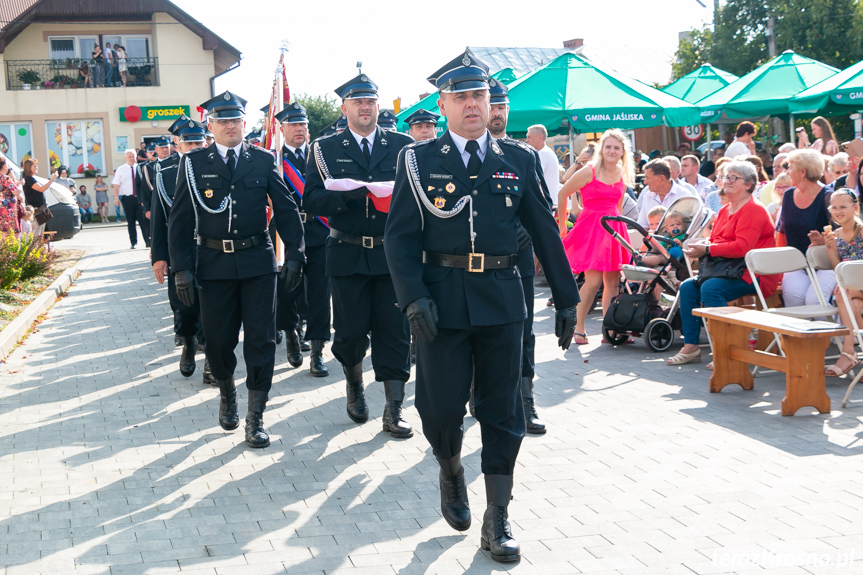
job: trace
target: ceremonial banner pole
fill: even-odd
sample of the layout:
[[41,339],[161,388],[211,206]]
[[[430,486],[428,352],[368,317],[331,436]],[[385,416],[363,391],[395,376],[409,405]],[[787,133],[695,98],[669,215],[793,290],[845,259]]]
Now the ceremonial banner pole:
[[[281,155],[283,142],[282,141],[283,137],[280,129],[277,129],[275,125],[275,115],[283,109],[285,103],[283,99],[285,91],[284,81],[285,77],[284,59],[285,53],[289,50],[290,44],[287,40],[283,40],[280,45],[280,56],[278,65],[275,72],[275,76],[273,84],[273,91],[268,117],[272,127],[272,137],[271,142],[273,146],[275,161],[280,172],[282,168]],[[274,247],[276,255],[277,261],[284,261],[284,245],[276,232],[275,237],[276,238]]]

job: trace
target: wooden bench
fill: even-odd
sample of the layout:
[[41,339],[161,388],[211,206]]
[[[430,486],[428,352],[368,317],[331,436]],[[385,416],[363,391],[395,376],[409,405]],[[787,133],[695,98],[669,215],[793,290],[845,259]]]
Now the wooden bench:
[[[844,327],[831,330],[807,331],[786,325],[796,323],[803,325],[809,322],[760,311],[732,307],[702,308],[693,310],[694,315],[706,318],[713,345],[713,371],[709,381],[709,391],[716,394],[729,384],[737,384],[747,391],[754,388],[753,378],[747,364],[751,364],[786,373],[786,393],[781,403],[781,413],[785,416],[794,415],[800,407],[809,406],[818,409],[820,413],[830,413],[830,400],[825,389],[825,353],[832,336],[846,335],[851,332]],[[748,349],[748,335],[753,328],[763,331],[779,334],[785,356]]]

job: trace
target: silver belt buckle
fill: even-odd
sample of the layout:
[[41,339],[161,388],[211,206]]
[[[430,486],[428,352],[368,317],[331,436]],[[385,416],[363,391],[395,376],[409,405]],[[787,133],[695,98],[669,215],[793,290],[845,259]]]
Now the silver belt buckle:
[[300,212],[301,220],[304,223],[308,222],[307,221],[307,214],[304,212]]
[[234,244],[233,240],[222,240],[222,245],[224,254],[225,253],[234,253]]
[[485,258],[484,254],[478,253],[468,253],[468,272],[484,272],[484,263]]
[[374,237],[362,236],[362,247],[369,249],[373,249],[374,247]]

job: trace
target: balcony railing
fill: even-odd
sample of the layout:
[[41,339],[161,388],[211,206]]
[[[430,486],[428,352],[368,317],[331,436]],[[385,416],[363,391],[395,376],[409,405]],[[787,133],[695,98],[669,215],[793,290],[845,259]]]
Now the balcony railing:
[[[106,64],[98,64],[92,59],[70,59],[56,60],[14,60],[6,61],[7,90],[22,90],[84,88],[122,87],[122,81],[118,67],[110,67]],[[158,58],[126,58],[126,87],[147,86],[159,86]]]

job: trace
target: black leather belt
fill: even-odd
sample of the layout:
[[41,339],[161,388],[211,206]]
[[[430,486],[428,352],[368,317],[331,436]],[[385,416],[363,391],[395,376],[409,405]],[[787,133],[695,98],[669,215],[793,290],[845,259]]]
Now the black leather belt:
[[358,236],[330,228],[330,237],[342,241],[362,246],[362,247],[370,249],[383,245],[383,236]]
[[237,240],[220,240],[204,238],[198,235],[197,242],[198,245],[221,251],[225,253],[233,253],[236,251],[250,248],[267,242],[269,236],[267,232],[262,232],[249,238]]
[[301,221],[304,223],[308,222],[307,221],[307,214],[304,212],[300,211],[299,213],[301,218]]
[[518,264],[518,254],[496,256],[474,253],[466,255],[457,255],[441,254],[429,252],[423,252],[423,263],[436,266],[458,268],[466,269],[470,272],[482,272],[488,269],[506,269],[514,267]]

